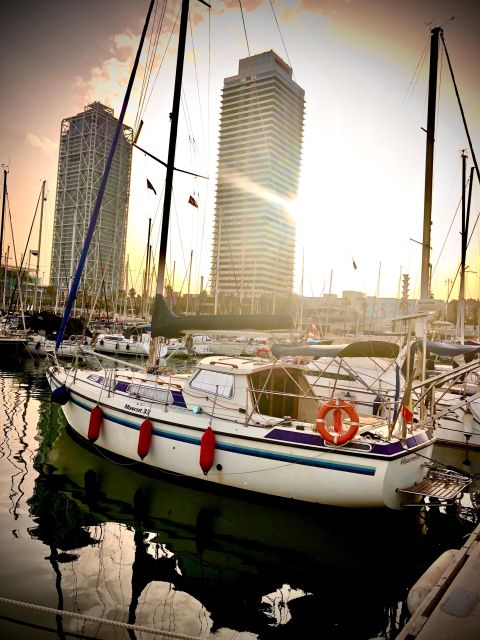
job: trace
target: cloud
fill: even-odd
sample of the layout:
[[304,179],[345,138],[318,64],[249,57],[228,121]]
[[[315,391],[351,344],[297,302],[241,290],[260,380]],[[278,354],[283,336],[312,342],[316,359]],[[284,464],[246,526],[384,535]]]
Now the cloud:
[[[272,5],[276,14],[286,21],[296,19],[298,15],[306,12],[323,15],[327,15],[337,13],[344,6],[350,4],[352,0],[272,0]],[[229,10],[240,11],[239,0],[224,0],[222,6],[213,10],[215,14],[222,14]],[[269,0],[243,0],[241,6],[244,14],[257,10],[261,4]]]
[[56,153],[58,149],[58,143],[53,141],[46,137],[40,137],[33,133],[28,133],[26,136],[26,142],[30,145],[37,148],[41,149],[41,151],[47,155],[52,155]]
[[110,42],[110,48],[111,57],[103,61],[101,65],[91,68],[88,77],[77,76],[73,83],[74,88],[79,89],[84,95],[84,105],[97,99],[109,104],[115,104],[123,93],[129,77],[133,57],[138,46],[138,36],[129,31],[114,35]]

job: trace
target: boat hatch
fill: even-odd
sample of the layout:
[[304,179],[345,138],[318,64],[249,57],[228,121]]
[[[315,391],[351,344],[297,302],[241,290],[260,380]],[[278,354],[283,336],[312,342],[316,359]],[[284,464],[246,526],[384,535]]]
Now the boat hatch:
[[[423,480],[410,487],[401,489],[397,489],[398,492],[411,495],[418,496],[422,498],[433,498],[439,501],[438,506],[452,503],[461,497],[466,488],[471,484],[472,479],[462,474],[449,470],[432,469]],[[410,507],[416,505],[406,505]]]

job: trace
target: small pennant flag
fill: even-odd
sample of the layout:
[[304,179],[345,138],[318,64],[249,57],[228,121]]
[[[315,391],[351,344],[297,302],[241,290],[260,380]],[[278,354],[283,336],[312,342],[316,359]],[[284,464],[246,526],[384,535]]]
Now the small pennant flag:
[[30,252],[32,256],[37,257],[39,252],[37,251],[39,250],[32,250],[34,249],[30,250]]
[[412,424],[413,420],[413,414],[411,406],[411,402],[410,401],[408,405],[403,405],[402,410],[402,415],[404,419],[406,424]]
[[196,200],[192,197],[194,196],[190,196],[188,201],[188,205],[189,204],[197,208],[198,208],[198,204]]
[[147,188],[153,191],[156,196],[156,191],[152,184],[148,179],[147,177]]
[[354,270],[357,270],[357,265],[354,260],[352,256],[352,263]]

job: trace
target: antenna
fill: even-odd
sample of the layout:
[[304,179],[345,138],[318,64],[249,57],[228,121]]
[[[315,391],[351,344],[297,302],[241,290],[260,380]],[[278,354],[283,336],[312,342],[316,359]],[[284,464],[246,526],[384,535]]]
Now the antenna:
[[440,28],[441,28],[446,24],[449,22],[454,20],[455,18],[455,16],[453,16],[447,20],[441,25],[440,24]]

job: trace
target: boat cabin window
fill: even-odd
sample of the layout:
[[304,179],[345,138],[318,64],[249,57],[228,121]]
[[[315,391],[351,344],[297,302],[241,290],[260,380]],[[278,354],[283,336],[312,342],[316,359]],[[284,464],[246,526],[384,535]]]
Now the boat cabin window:
[[301,385],[299,385],[299,377],[304,377],[297,369],[294,368],[290,369],[266,370],[254,374],[250,376],[250,382],[254,404],[258,413],[280,418],[287,416],[297,419],[299,407],[299,395],[301,392]]
[[90,374],[87,379],[100,384],[104,382],[104,378],[102,376],[95,374]]
[[190,388],[203,391],[226,398],[232,398],[234,390],[234,377],[232,374],[200,369],[194,376],[189,384]]
[[151,400],[157,402],[167,403],[171,404],[173,401],[172,396],[170,392],[164,389],[160,389],[144,385],[134,384],[129,384],[127,391],[131,396],[143,399]]

